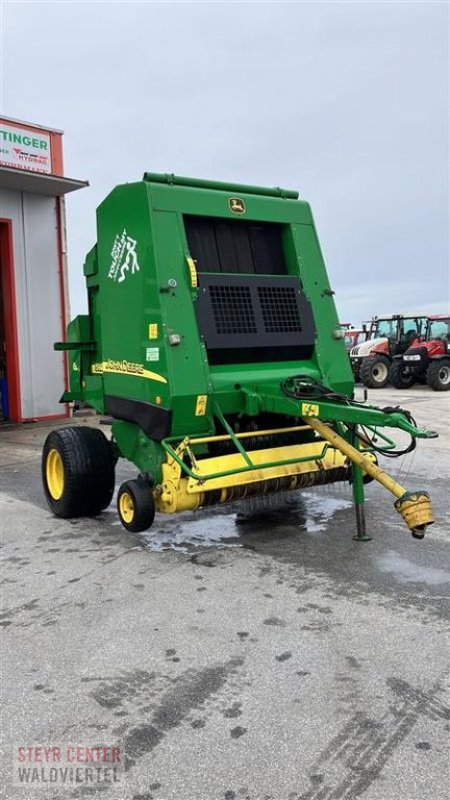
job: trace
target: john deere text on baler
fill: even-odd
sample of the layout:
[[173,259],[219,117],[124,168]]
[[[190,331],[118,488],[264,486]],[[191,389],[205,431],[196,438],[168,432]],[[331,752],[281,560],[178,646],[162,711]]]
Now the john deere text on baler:
[[365,540],[363,477],[376,479],[396,496],[395,506],[414,535],[420,538],[433,519],[428,495],[423,491],[407,492],[378,466],[376,453],[398,454],[395,443],[380,428],[398,428],[411,434],[411,450],[416,438],[436,435],[417,427],[409,412],[396,408],[382,409],[353,401],[352,375],[309,204],[299,200],[296,192],[146,173],[141,182],[117,186],[97,209],[97,242],[84,263],[90,312],[69,323],[66,342],[54,346],[68,352],[70,384],[61,401],[83,401],[112,420],[110,442],[100,429],[84,426],[61,428],[48,435],[43,451],[43,480],[49,506],[58,517],[95,516],[111,502],[115,481],[115,466],[118,456],[131,460],[138,470],[137,478],[122,485],[118,493],[118,512],[123,525],[130,531],[142,531],[151,526],[156,511],[172,513],[257,495],[351,480],[357,513],[357,538]]

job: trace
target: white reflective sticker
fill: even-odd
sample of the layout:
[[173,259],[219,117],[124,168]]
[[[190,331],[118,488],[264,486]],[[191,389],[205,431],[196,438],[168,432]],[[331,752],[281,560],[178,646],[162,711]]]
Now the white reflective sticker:
[[159,361],[159,347],[147,347],[146,350],[146,361],[149,362]]

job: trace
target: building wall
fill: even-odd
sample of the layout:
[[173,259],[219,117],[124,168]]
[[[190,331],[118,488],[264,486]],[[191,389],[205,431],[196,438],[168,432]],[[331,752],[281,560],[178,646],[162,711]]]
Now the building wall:
[[13,221],[13,248],[18,336],[22,418],[27,419],[64,414],[65,408],[58,401],[64,389],[64,355],[53,350],[53,343],[62,339],[62,311],[60,286],[56,198],[10,190],[0,189],[0,216]]

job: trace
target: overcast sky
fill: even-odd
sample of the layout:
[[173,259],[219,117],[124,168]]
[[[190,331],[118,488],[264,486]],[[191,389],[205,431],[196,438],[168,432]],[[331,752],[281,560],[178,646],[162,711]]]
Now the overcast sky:
[[440,312],[448,310],[448,4],[443,2],[275,2],[221,3],[161,2],[2,2],[1,112],[5,115],[63,129],[66,175],[90,181],[90,187],[67,197],[71,314],[86,310],[81,263],[95,240],[95,207],[117,183],[140,179],[145,170],[297,189],[311,203],[341,320],[354,322],[378,314],[417,310]]

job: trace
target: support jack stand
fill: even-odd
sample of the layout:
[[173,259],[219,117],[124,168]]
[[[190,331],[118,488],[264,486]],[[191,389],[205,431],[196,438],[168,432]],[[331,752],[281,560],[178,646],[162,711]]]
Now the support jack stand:
[[[363,478],[363,473],[359,466],[352,464],[352,482],[353,498],[355,507],[356,525],[356,533],[352,538],[356,541],[363,542],[372,540],[372,537],[367,533],[366,529],[365,510],[364,506],[365,502],[365,496]],[[355,436],[353,444],[358,449],[358,443]]]

